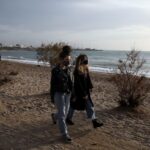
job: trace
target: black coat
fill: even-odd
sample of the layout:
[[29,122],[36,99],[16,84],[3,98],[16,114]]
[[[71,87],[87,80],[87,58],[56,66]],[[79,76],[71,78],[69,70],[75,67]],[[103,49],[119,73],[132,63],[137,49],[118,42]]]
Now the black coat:
[[85,75],[85,74],[78,72],[80,71],[75,71],[74,74],[74,83],[73,94],[71,100],[71,106],[73,109],[80,110],[85,110],[86,104],[86,99],[85,99],[82,97],[88,96],[89,100],[90,100],[92,105],[94,106],[92,101],[91,98],[90,93],[90,89],[94,88],[93,87],[90,76],[88,75],[90,74]]

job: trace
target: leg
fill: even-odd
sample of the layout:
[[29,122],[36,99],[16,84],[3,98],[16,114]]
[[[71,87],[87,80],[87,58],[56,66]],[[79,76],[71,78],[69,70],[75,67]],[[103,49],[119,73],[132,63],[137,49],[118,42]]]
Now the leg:
[[66,119],[69,111],[70,105],[70,96],[72,95],[68,94],[65,94],[65,105],[66,111],[65,110],[65,115]]
[[65,94],[63,93],[56,93],[54,97],[55,104],[57,109],[57,114],[55,116],[58,121],[59,128],[61,133],[63,136],[68,134],[68,132],[65,120],[66,120],[66,107]]
[[86,103],[86,110],[88,118],[92,119],[92,123],[94,128],[100,127],[103,126],[103,123],[100,122],[100,124],[97,120],[95,114],[94,108],[90,100],[90,98],[89,98]]
[[93,120],[96,119],[94,108],[89,98],[86,102],[86,109],[87,117]]
[[70,105],[69,111],[67,117],[67,119],[72,120],[74,112],[74,110]]
[[70,106],[68,114],[66,120],[67,125],[74,125],[74,121],[73,123],[72,118],[74,113],[74,109]]

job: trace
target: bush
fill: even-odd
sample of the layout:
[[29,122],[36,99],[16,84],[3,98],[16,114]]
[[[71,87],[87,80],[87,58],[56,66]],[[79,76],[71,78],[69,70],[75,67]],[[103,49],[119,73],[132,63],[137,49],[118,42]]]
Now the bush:
[[0,86],[4,85],[6,83],[10,82],[12,80],[10,78],[6,76],[2,77],[0,75]]
[[18,72],[14,71],[12,71],[8,74],[14,76],[18,75]]
[[47,63],[47,62],[53,66],[54,65],[58,62],[58,56],[59,54],[62,50],[63,46],[67,45],[66,44],[61,42],[59,43],[51,43],[47,45],[42,44],[41,47],[40,46],[37,50],[37,58],[39,62],[41,61],[45,63]]
[[126,59],[124,60],[119,60],[118,63],[118,71],[116,75],[114,77],[114,81],[117,87],[119,94],[119,104],[122,106],[136,107],[140,105],[147,96],[148,90],[148,86],[147,79],[142,74],[141,68],[142,68],[145,62],[145,60],[139,57],[140,53],[141,52],[133,50],[128,53],[127,52]]

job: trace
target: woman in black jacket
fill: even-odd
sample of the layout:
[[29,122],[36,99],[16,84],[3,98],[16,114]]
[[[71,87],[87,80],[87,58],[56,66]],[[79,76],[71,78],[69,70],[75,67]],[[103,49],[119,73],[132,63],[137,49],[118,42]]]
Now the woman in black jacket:
[[59,64],[58,64],[52,69],[51,80],[51,87],[50,91],[51,97],[52,102],[55,104],[57,111],[57,113],[52,113],[51,115],[54,125],[58,121],[59,128],[62,135],[64,139],[68,142],[69,142],[72,140],[68,133],[68,131],[66,123],[66,118],[69,110],[70,104],[70,99],[72,88],[72,81],[71,81],[69,65],[71,57],[70,54],[71,48],[68,46],[64,46],[62,51],[59,56]]
[[82,54],[77,57],[76,64],[74,72],[74,90],[72,96],[71,103],[68,115],[66,120],[69,125],[73,125],[72,119],[74,111],[75,110],[86,110],[88,119],[89,118],[92,119],[93,127],[95,128],[99,127],[103,125],[103,123],[99,123],[96,118],[95,114],[94,107],[90,94],[90,91],[91,93],[93,87],[89,73],[88,62],[88,58],[86,55]]

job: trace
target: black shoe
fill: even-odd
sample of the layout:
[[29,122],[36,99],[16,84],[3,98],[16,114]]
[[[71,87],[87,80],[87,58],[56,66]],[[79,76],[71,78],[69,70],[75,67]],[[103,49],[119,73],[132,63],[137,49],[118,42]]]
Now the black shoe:
[[56,125],[56,122],[55,117],[53,112],[51,115],[51,117],[54,125],[55,123]]
[[65,141],[66,142],[70,142],[68,143],[72,142],[72,138],[67,134],[68,135],[64,135],[63,138]]
[[92,119],[93,127],[96,128],[103,126],[103,123],[98,122],[95,118],[93,121]]
[[75,124],[71,121],[73,120],[67,119],[66,119],[66,123],[69,125],[73,125]]

